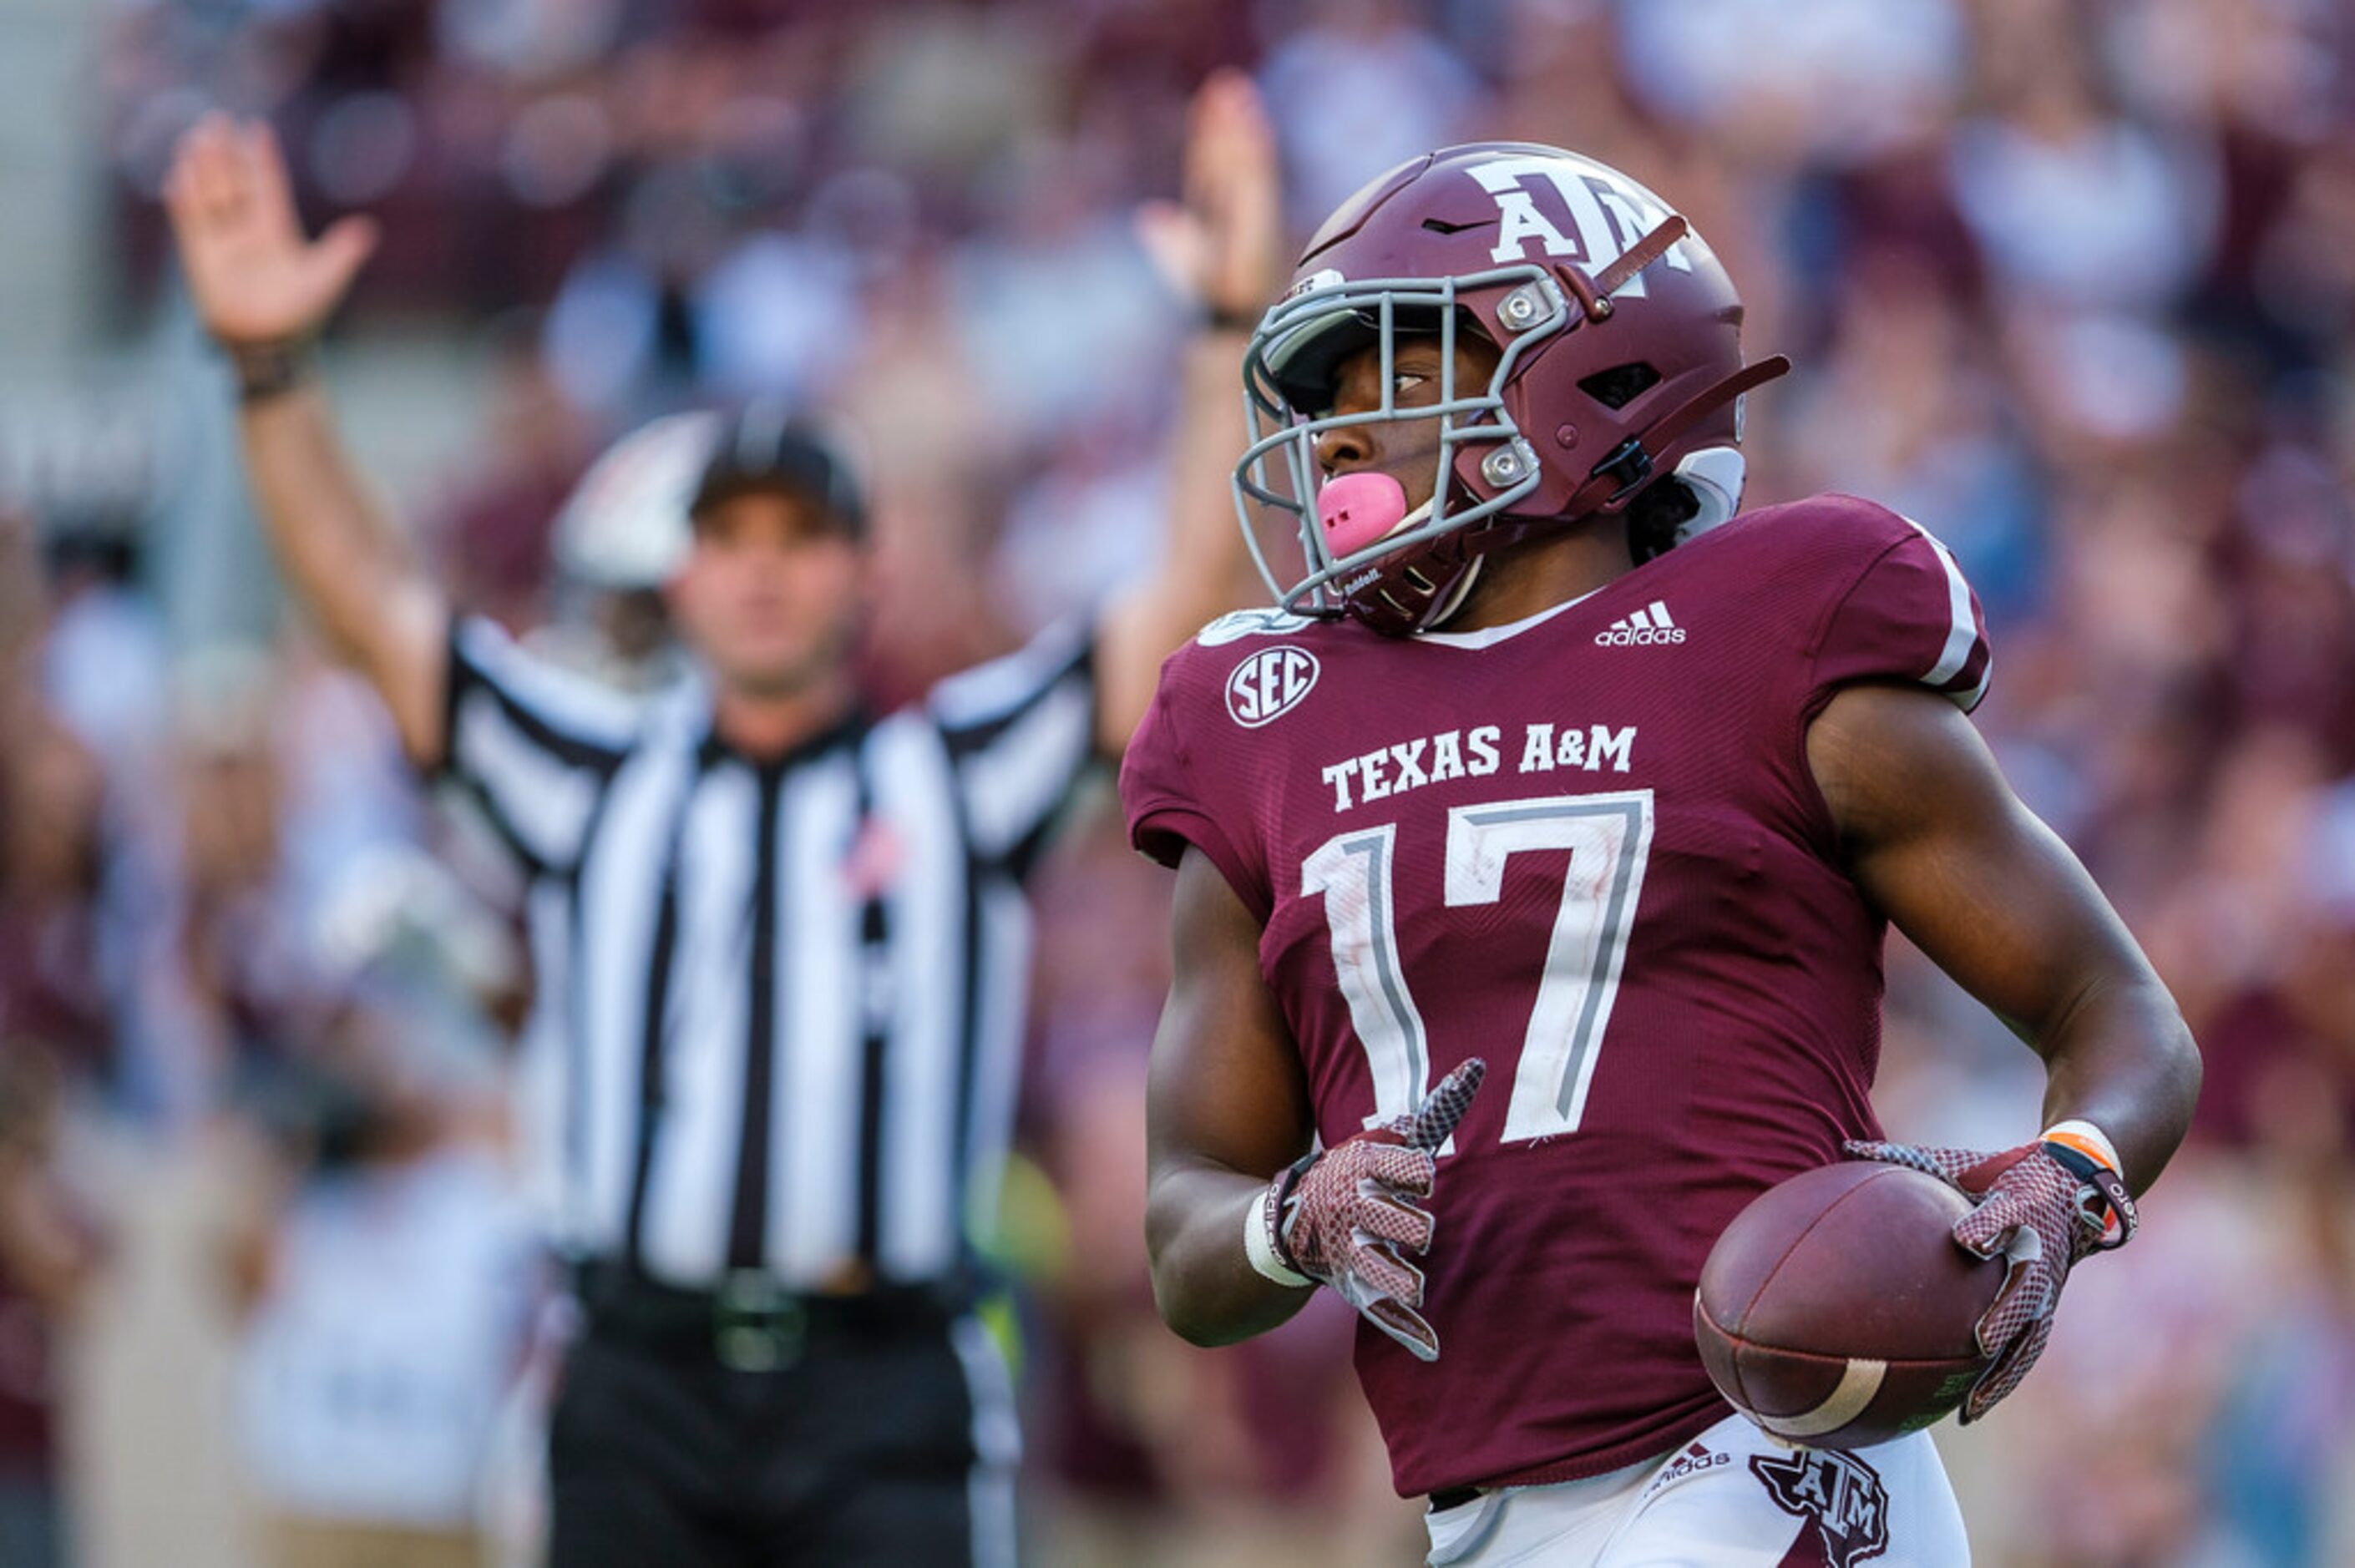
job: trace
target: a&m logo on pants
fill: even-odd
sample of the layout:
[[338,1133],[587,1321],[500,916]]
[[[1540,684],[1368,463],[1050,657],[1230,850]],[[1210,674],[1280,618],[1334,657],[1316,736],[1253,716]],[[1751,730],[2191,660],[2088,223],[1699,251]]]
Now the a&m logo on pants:
[[1787,1562],[1818,1560],[1798,1554],[1811,1531],[1821,1551],[1820,1561],[1833,1568],[1851,1568],[1882,1553],[1888,1545],[1888,1498],[1883,1483],[1872,1467],[1845,1451],[1798,1449],[1785,1456],[1752,1457],[1750,1465],[1780,1509],[1806,1521]]
[[1238,665],[1226,681],[1225,702],[1231,717],[1243,727],[1260,727],[1290,710],[1308,695],[1319,674],[1319,663],[1312,653],[1294,646],[1277,646],[1258,651]]

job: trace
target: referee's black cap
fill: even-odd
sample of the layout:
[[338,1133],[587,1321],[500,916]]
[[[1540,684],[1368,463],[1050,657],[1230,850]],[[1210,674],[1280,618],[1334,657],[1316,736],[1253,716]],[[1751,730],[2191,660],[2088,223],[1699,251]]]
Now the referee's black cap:
[[740,493],[789,490],[815,503],[833,524],[854,539],[863,540],[868,527],[865,499],[856,477],[837,445],[776,400],[757,399],[721,416],[721,425],[689,504],[689,517],[699,519],[709,508]]

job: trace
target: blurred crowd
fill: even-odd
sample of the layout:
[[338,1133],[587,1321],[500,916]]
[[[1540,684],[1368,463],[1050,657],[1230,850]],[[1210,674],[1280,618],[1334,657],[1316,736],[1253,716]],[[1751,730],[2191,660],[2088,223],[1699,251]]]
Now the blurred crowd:
[[[557,536],[563,498],[604,440],[690,399],[769,391],[824,408],[855,434],[874,485],[883,591],[866,662],[879,695],[903,694],[1142,570],[1186,307],[1136,240],[1137,206],[1172,192],[1188,96],[1208,69],[1242,65],[1268,96],[1299,227],[1405,155],[1474,136],[1563,143],[1626,169],[1694,218],[1745,291],[1751,353],[1789,352],[1798,374],[1749,402],[1752,502],[1845,489],[1898,506],[1953,546],[1992,618],[1998,676],[1978,721],[2018,788],[2089,863],[2179,996],[2208,1059],[2196,1136],[2149,1202],[2137,1245],[2075,1275],[2051,1355],[1991,1427],[1941,1433],[1984,1562],[2019,1567],[2355,1562],[2355,16],[2335,0],[1008,0],[847,5],[785,0],[117,0],[107,25],[101,102],[124,336],[173,298],[155,186],[174,136],[213,104],[272,120],[314,219],[365,209],[386,229],[335,355],[404,338],[484,342],[485,418],[411,521],[464,600],[543,638],[613,609]],[[133,1290],[155,1243],[122,1196],[192,1146],[221,1174],[188,1261],[229,1358],[188,1439],[218,1453],[278,1561],[335,1563],[338,1531],[432,1563],[528,1550],[530,1425],[552,1330],[529,1235],[531,1054],[509,1044],[531,986],[504,868],[402,775],[383,719],[295,629],[261,646],[187,645],[136,508],[16,510],[0,502],[0,1563],[56,1562],[69,1514],[102,1547],[110,1506],[62,1457],[104,1467],[144,1439],[86,1412],[70,1346]],[[1128,853],[1105,799],[1077,820],[1045,888],[1021,1163],[994,1248],[1018,1282],[1035,1542],[1053,1564],[1412,1561],[1418,1548],[1348,1375],[1347,1311],[1320,1309],[1246,1349],[1199,1353],[1159,1328],[1143,1271],[1142,1063],[1165,981],[1166,880]],[[1998,1024],[1893,943],[1881,1109],[1900,1137],[1999,1147],[2034,1131],[2040,1073]]]

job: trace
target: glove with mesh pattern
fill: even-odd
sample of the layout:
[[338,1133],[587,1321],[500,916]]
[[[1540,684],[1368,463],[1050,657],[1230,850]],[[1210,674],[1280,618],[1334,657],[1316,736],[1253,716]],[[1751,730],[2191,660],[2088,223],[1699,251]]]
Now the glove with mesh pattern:
[[1421,1361],[1435,1361],[1440,1351],[1435,1334],[1421,1314],[1424,1276],[1402,1253],[1426,1253],[1436,1229],[1433,1215],[1412,1201],[1433,1193],[1436,1156],[1468,1107],[1486,1071],[1477,1058],[1464,1062],[1434,1088],[1417,1110],[1303,1159],[1270,1186],[1254,1222],[1264,1228],[1264,1248],[1303,1282],[1322,1282]]
[[1980,1350],[1994,1358],[1964,1403],[1961,1421],[1975,1422],[2016,1388],[2048,1343],[2059,1295],[2072,1266],[2088,1254],[2123,1245],[2138,1223],[2133,1202],[2117,1173],[2075,1147],[2046,1139],[1993,1153],[1873,1141],[1850,1141],[1843,1146],[1849,1157],[1906,1166],[1943,1179],[1974,1200],[1974,1207],[1953,1226],[1955,1241],[1976,1256],[2006,1258],[2006,1280],[1976,1327]]

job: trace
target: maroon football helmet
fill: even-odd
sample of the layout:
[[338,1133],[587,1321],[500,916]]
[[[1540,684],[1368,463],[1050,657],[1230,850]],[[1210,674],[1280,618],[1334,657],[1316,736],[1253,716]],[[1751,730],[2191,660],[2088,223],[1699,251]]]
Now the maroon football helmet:
[[[1330,617],[1348,612],[1380,631],[1401,635],[1433,628],[1460,607],[1487,553],[1538,529],[1625,509],[1647,488],[1671,477],[1685,485],[1694,508],[1676,539],[1723,521],[1739,505],[1741,394],[1788,369],[1781,355],[1744,366],[1738,339],[1743,308],[1729,277],[1705,242],[1648,190],[1610,167],[1560,148],[1490,142],[1446,148],[1391,170],[1343,204],[1307,245],[1288,293],[1263,318],[1250,346],[1244,374],[1254,439],[1236,468],[1237,503],[1256,555],[1253,501],[1296,515],[1308,572],[1287,589],[1260,554],[1260,567],[1285,612]],[[1431,503],[1408,516],[1396,482],[1376,474],[1324,476],[1316,455],[1317,437],[1343,426],[1437,418],[1441,422],[1440,471]],[[1437,404],[1397,408],[1391,366],[1400,336],[1436,334],[1444,369]],[[1382,407],[1364,413],[1333,416],[1335,370],[1347,356],[1372,345],[1381,352]],[[1455,386],[1455,338],[1467,330],[1487,337],[1501,355],[1486,387]]]

